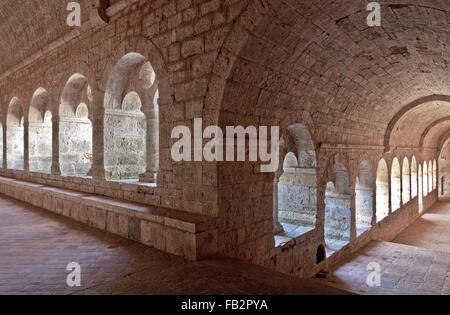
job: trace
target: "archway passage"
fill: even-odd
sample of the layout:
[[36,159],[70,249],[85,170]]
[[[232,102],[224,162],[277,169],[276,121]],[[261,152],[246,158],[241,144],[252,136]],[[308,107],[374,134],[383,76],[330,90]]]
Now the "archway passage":
[[327,248],[327,254],[330,255],[341,249],[350,242],[351,226],[351,190],[349,178],[347,171],[343,165],[338,163],[333,166],[333,182],[329,182],[327,185],[325,195],[325,223],[324,228],[325,240]]
[[410,183],[411,179],[410,174],[410,168],[408,159],[405,157],[403,161],[402,172],[402,200],[403,204],[405,204],[410,201],[411,197],[411,187]]
[[372,227],[373,212],[373,178],[369,162],[364,161],[360,164],[358,172],[358,177],[356,182],[355,191],[356,195],[355,198],[356,220],[356,231],[358,236]]
[[417,197],[418,193],[418,178],[417,163],[415,157],[412,158],[411,167],[411,197],[413,198]]
[[11,101],[8,108],[7,119],[7,166],[9,169],[22,170],[24,169],[24,120],[23,107],[21,102],[18,98],[14,97]]
[[120,59],[114,67],[109,77],[105,94],[104,105],[105,109],[104,120],[104,164],[107,180],[136,180],[146,172],[145,181],[155,181],[159,166],[159,131],[157,97],[158,93],[156,75],[150,63],[139,53],[128,53]]
[[285,156],[280,176],[278,176],[280,169],[275,177],[275,184],[277,203],[278,219],[282,226],[284,231],[284,235],[294,238],[314,229],[316,224],[317,206],[317,186],[316,159],[315,148],[309,132],[305,126],[301,124],[297,124],[289,127],[283,136],[282,151],[289,151]]
[[29,167],[30,171],[39,172],[50,172],[52,164],[52,115],[49,106],[49,97],[47,92],[44,88],[40,88],[35,91],[31,102],[28,116],[29,126]]
[[92,165],[92,139],[93,135],[92,128],[92,124],[89,118],[89,108],[92,101],[92,97],[89,85],[86,77],[78,73],[71,76],[64,87],[59,112],[59,158],[61,173],[64,175],[88,175]]
[[376,212],[377,222],[381,221],[389,215],[389,180],[388,169],[385,159],[381,159],[378,165],[376,181]]
[[393,163],[392,161],[391,178],[391,199],[392,211],[395,211],[399,209],[401,205],[401,189],[400,166],[399,162],[397,158],[394,158]]

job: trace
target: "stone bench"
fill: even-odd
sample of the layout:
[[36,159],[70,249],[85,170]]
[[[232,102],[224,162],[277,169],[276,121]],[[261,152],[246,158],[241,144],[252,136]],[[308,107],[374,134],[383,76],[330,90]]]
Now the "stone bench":
[[4,177],[0,177],[0,193],[16,199],[73,219],[91,226],[175,255],[181,256],[189,260],[198,260],[217,253],[217,227],[216,218],[202,215],[193,214],[177,210],[124,201],[98,195],[90,194],[67,189],[53,187]]

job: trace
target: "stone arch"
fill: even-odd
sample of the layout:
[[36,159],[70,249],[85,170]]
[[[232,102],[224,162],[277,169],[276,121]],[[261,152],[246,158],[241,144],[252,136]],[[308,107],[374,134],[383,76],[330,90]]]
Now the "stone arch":
[[74,73],[68,79],[62,91],[59,109],[59,164],[62,175],[87,175],[92,167],[93,155],[92,157],[93,134],[92,123],[89,118],[92,111],[92,106],[93,98],[91,89],[86,76],[80,73]]
[[411,197],[411,180],[410,167],[409,162],[407,157],[405,157],[403,161],[402,170],[402,203],[405,204],[410,201]]
[[442,117],[437,120],[432,122],[431,124],[426,127],[422,134],[420,138],[419,146],[421,151],[423,151],[425,142],[425,140],[429,134],[430,134],[434,127],[438,126],[438,125],[449,121],[450,120],[450,116],[445,116],[447,117]]
[[280,151],[284,158],[282,158],[282,169],[275,174],[274,193],[274,200],[277,200],[276,207],[278,212],[276,216],[281,224],[285,233],[294,237],[299,236],[315,228],[317,212],[317,179],[315,147],[308,129],[302,124],[293,124],[283,133]]
[[29,166],[29,171],[40,172],[50,172],[52,164],[52,112],[50,106],[50,97],[48,92],[45,88],[39,87],[34,93],[31,100],[28,115],[28,120],[29,124],[28,128],[29,138],[28,142]]
[[399,111],[398,111],[390,121],[386,130],[384,138],[384,142],[385,152],[390,152],[390,144],[391,136],[397,123],[399,122],[401,118],[414,108],[419,106],[425,103],[437,101],[446,102],[450,102],[450,96],[446,95],[427,95],[429,96],[422,97],[418,99],[413,101],[406,105]]
[[351,226],[351,194],[350,179],[347,171],[344,165],[337,163],[332,167],[332,173],[333,181],[327,184],[325,195],[325,221],[324,228],[325,240],[329,255],[341,249],[350,242]]
[[9,169],[24,170],[24,108],[20,99],[16,97],[13,97],[10,102],[8,107],[7,116],[7,124],[6,128],[7,134],[7,166]]
[[356,221],[356,228],[358,236],[371,227],[374,213],[373,212],[373,177],[370,165],[368,161],[363,161],[360,165],[358,171],[358,176],[356,180],[355,191],[355,199]]
[[376,181],[376,212],[377,222],[381,221],[389,215],[389,175],[387,163],[384,159],[381,159],[378,165]]
[[418,174],[416,158],[413,155],[411,162],[411,197],[413,198],[417,197],[418,193]]
[[[158,94],[158,82],[152,66],[144,55],[134,52],[130,52],[120,58],[112,70],[108,79],[105,92],[104,105],[105,109],[104,120],[104,163],[107,180],[119,180],[138,179],[140,175],[146,173],[148,160],[151,164],[152,172],[156,175],[159,162],[158,158],[159,154],[159,113],[156,99]],[[148,150],[152,158],[147,158]]]
[[392,210],[393,212],[399,209],[400,209],[401,203],[401,177],[400,164],[397,158],[394,158],[392,163],[391,172],[391,202]]

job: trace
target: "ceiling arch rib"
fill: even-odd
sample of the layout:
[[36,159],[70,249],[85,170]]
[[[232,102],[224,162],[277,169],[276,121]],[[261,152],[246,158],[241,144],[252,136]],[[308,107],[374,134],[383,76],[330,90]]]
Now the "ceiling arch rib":
[[439,148],[439,140],[441,135],[447,131],[450,127],[450,116],[446,116],[434,122],[427,127],[424,131],[421,137],[420,142],[420,149],[427,148]]
[[450,129],[448,130],[440,136],[438,144],[438,149],[442,154],[443,149],[447,146],[450,141]]
[[[416,100],[403,107],[390,121],[386,130],[384,141],[385,151],[387,152],[395,148],[407,148],[422,149],[432,143],[434,148],[437,148],[437,140],[442,133],[446,130],[446,125],[450,118],[450,96],[446,95],[431,95]],[[426,139],[434,139],[430,142]]]

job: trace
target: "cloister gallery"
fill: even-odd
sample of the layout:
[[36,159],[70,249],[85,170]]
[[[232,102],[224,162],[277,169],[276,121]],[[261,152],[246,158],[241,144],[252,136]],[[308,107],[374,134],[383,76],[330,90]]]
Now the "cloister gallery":
[[[404,274],[394,281],[397,272],[394,266],[400,254],[424,274],[414,292],[450,294],[450,238],[432,216],[436,212],[445,225],[444,211],[450,216],[450,205],[444,200],[450,193],[450,86],[449,82],[450,44],[450,6],[447,0],[381,0],[381,26],[369,27],[365,0],[112,0],[106,1],[80,0],[81,26],[72,27],[66,24],[67,2],[58,0],[39,1],[7,0],[0,4],[0,102],[1,106],[0,159],[0,274],[20,275],[24,282],[0,281],[0,293],[52,292],[56,280],[39,280],[40,285],[26,286],[40,272],[53,264],[65,274],[67,264],[88,255],[110,257],[114,276],[121,277],[124,265],[137,259],[158,271],[168,259],[184,267],[169,280],[176,282],[185,272],[202,279],[202,268],[211,268],[202,281],[216,287],[209,292],[226,292],[223,283],[237,281],[234,272],[249,263],[247,293],[261,293],[257,281],[266,281],[262,293],[330,293],[340,290],[361,293],[411,293],[409,286],[400,287]],[[261,161],[173,161],[170,150],[176,141],[170,133],[177,125],[194,130],[194,120],[200,118],[205,126],[280,126],[279,166],[275,172],[261,172]],[[367,264],[356,264],[370,253],[382,266],[381,288],[366,291]],[[152,282],[162,285],[145,293],[165,292],[164,280],[140,276],[124,293]],[[175,293],[200,293],[195,288],[181,283]],[[39,267],[30,267],[30,257],[47,258]],[[444,275],[438,282],[430,276],[438,265]],[[72,292],[78,288],[68,288],[63,280],[56,292]],[[227,279],[213,278],[220,267]],[[432,229],[437,227],[428,244],[423,243]],[[311,280],[311,292],[299,286]],[[351,273],[360,275],[364,281],[352,281]],[[95,253],[80,245],[88,243],[96,249]],[[436,225],[415,226],[428,220]],[[276,277],[286,277],[282,286]],[[234,266],[230,271],[223,264]]]

